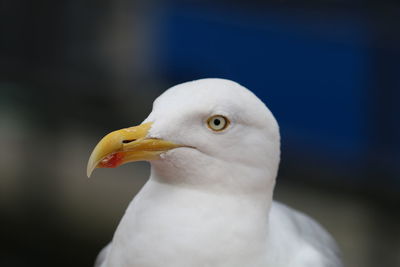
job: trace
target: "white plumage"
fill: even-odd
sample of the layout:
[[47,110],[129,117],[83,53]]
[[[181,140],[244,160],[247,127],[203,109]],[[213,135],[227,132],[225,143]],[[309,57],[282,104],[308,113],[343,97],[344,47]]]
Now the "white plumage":
[[[273,200],[273,193],[280,157],[280,137],[278,125],[268,108],[252,93],[238,84],[228,80],[218,79],[203,79],[178,85],[169,89],[154,102],[153,110],[145,122],[153,122],[148,137],[167,140],[187,146],[172,149],[162,154],[158,160],[151,160],[151,174],[148,181],[130,204],[118,227],[110,244],[101,252],[96,261],[96,266],[103,267],[236,267],[337,267],[342,266],[335,243],[328,233],[309,217]],[[207,126],[207,119],[214,115],[222,115],[231,121],[225,130],[216,133]]]

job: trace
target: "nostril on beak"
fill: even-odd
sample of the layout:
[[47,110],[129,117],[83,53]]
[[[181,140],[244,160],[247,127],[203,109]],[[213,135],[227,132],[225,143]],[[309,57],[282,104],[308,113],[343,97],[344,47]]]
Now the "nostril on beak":
[[123,140],[122,143],[125,144],[136,141],[138,139],[133,139],[129,140]]

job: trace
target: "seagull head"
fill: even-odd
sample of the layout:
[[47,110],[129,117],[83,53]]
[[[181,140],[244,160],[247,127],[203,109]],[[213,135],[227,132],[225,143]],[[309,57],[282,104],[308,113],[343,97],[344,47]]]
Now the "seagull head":
[[278,124],[270,111],[260,99],[247,89],[235,82],[223,79],[202,79],[177,85],[167,90],[154,101],[152,112],[140,125],[115,131],[105,136],[97,145],[91,155],[88,163],[87,172],[89,177],[95,168],[115,167],[133,161],[149,161],[152,166],[152,173],[151,178],[172,185],[211,189],[221,191],[249,192],[272,190],[275,180],[280,158],[280,137]]

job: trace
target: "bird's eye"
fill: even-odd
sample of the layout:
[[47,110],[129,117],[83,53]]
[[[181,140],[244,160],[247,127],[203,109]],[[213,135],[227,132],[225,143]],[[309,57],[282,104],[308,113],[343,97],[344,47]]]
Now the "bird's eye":
[[215,115],[208,118],[207,123],[208,127],[212,130],[217,132],[225,130],[228,126],[230,122],[225,116],[219,115]]

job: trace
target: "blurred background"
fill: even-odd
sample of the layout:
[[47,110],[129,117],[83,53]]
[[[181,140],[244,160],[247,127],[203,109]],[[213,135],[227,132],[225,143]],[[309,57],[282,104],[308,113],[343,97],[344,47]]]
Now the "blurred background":
[[353,0],[199,1],[170,1],[107,0],[99,1],[65,0],[51,1],[5,0],[0,3],[1,40],[0,45],[0,242],[0,266],[91,266],[98,252],[111,238],[127,205],[145,182],[149,174],[149,166],[145,163],[128,164],[116,169],[97,170],[90,180],[86,178],[86,164],[91,151],[102,136],[111,131],[140,123],[151,110],[152,101],[170,86],[186,81],[207,77],[218,77],[232,79],[249,88],[269,106],[280,124],[282,137],[282,161],[276,189],[276,198],[314,217],[334,235],[343,251],[343,256],[347,266],[362,267],[400,266],[400,33],[400,3],[393,0]]

